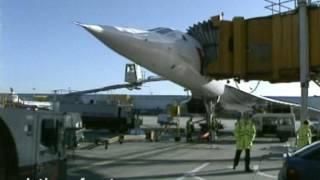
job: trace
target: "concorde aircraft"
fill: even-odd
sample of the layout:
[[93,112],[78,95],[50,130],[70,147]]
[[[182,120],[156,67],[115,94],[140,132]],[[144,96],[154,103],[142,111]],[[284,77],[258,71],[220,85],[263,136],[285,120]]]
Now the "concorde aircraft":
[[[101,25],[94,25],[75,23],[81,26],[89,32],[104,44],[126,58],[167,79],[192,91],[193,98],[203,99],[206,111],[210,117],[214,112],[214,107],[217,102],[221,104],[223,108],[243,112],[254,109],[261,108],[265,108],[271,105],[276,105],[282,107],[293,107],[297,113],[299,110],[299,105],[291,103],[279,101],[264,97],[254,95],[227,84],[223,81],[219,81],[206,77],[201,74],[201,57],[202,47],[198,41],[187,33],[182,32],[168,28],[161,27],[148,30],[142,30],[133,28]],[[309,115],[318,117],[320,111],[309,107]]]

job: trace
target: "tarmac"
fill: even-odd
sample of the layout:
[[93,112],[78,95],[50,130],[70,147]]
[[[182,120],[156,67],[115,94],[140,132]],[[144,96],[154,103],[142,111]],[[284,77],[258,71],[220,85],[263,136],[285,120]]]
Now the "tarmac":
[[[268,138],[257,138],[251,153],[251,168],[255,170],[252,174],[244,172],[244,159],[241,160],[236,170],[232,170],[233,159],[235,151],[234,140],[232,136],[226,136],[220,138],[212,144],[202,143],[186,143],[184,139],[180,142],[175,142],[170,139],[165,141],[155,142],[148,142],[140,137],[133,141],[126,142],[123,144],[113,143],[106,150],[102,144],[89,149],[83,148],[79,148],[73,151],[69,152],[68,169],[68,179],[73,180],[141,180],[150,180],[154,179],[169,180],[184,180],[193,179],[204,180],[208,179],[225,180],[262,180],[277,179],[277,175],[282,165],[282,154],[286,152],[288,143],[280,143],[278,139]],[[80,146],[87,146],[87,144],[83,144]],[[241,156],[244,158],[244,151]]]
[[[264,180],[277,179],[277,175],[283,163],[283,153],[287,152],[289,147],[294,144],[294,138],[285,143],[281,143],[278,138],[256,138],[251,154],[251,167],[255,172],[249,173],[244,172],[244,151],[242,154],[240,163],[236,170],[232,169],[234,155],[235,153],[235,141],[232,135],[234,127],[235,120],[221,120],[225,127],[221,136],[212,143],[202,142],[197,141],[188,144],[183,137],[180,142],[175,142],[173,137],[164,134],[159,140],[159,142],[151,142],[146,140],[144,135],[134,135],[126,136],[124,144],[119,144],[115,139],[105,150],[105,145],[101,143],[97,145],[92,143],[81,143],[77,149],[69,151],[68,166],[68,180],[151,180],[155,179],[168,180],[188,180],[192,179],[203,180]],[[159,128],[154,117],[147,116],[143,118],[143,129]],[[188,118],[180,118],[180,127],[184,127],[185,123]]]

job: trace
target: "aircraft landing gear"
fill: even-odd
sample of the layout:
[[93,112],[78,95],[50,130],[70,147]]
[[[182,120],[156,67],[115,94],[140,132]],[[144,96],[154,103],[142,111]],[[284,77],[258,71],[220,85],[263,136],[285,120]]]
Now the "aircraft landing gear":
[[216,105],[219,101],[220,97],[215,98],[217,99],[206,99],[205,98],[204,103],[206,110],[206,118],[207,124],[209,135],[209,142],[213,142],[217,138],[217,134],[216,133],[217,129],[216,125],[219,124],[216,122],[215,115],[215,107]]

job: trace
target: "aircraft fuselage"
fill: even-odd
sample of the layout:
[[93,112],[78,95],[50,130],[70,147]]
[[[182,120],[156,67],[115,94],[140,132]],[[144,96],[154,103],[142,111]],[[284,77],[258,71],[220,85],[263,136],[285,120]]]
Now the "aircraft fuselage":
[[158,28],[146,31],[129,28],[106,26],[90,25],[80,24],[103,43],[121,55],[151,71],[164,77],[190,90],[195,94],[205,97],[215,97],[221,95],[224,90],[224,83],[210,80],[200,74],[200,58],[199,51],[201,51],[201,47],[197,41],[190,36],[179,31],[173,30],[166,28]]

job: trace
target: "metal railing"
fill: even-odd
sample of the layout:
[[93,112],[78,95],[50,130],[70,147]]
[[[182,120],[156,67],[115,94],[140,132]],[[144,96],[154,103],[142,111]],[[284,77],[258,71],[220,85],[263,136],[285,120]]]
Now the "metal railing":
[[[274,14],[280,14],[297,8],[298,6],[298,0],[263,0],[268,3],[270,4],[264,7],[271,11],[273,15]],[[307,0],[307,4],[310,6],[320,6],[320,0]]]
[[272,12],[272,14],[278,14],[289,11],[290,10],[297,8],[297,1],[295,0],[263,0],[268,3],[270,4],[264,7]]

